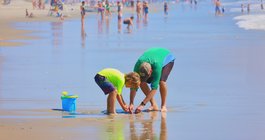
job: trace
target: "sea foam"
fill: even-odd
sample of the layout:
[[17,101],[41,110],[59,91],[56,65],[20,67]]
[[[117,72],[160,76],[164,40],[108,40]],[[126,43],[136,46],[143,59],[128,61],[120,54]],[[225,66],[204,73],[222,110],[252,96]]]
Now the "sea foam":
[[265,14],[257,14],[253,15],[246,15],[238,16],[233,19],[238,20],[236,24],[241,28],[243,28],[247,30],[253,29],[258,30],[264,30],[265,32]]

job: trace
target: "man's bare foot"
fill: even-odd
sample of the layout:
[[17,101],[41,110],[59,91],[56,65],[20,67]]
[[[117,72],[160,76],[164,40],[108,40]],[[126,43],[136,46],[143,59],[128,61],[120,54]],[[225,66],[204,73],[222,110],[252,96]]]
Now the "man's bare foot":
[[161,112],[167,112],[167,110],[166,106],[162,106],[161,108]]
[[159,110],[158,106],[151,106],[146,110],[149,111],[159,111]]

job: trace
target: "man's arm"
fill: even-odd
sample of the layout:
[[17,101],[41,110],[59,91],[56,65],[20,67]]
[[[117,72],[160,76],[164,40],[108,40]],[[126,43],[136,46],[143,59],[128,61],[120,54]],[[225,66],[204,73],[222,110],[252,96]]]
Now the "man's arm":
[[137,108],[136,107],[135,113],[140,113],[146,104],[148,102],[153,98],[156,93],[157,90],[153,89],[150,91],[150,92],[141,103]]
[[157,90],[153,89],[150,91],[150,92],[145,98],[142,102],[145,104],[151,100],[154,96],[155,95]]

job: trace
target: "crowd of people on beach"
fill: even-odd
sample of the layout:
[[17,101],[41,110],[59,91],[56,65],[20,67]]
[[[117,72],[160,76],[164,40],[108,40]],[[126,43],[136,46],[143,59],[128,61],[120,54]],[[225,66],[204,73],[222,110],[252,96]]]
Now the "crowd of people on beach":
[[[146,1],[147,0],[135,0],[136,4],[135,5],[134,0],[120,0],[122,1],[116,0],[118,1],[101,0],[95,1],[97,0],[83,0],[81,3],[80,12],[81,14],[81,21],[83,26],[86,13],[89,12],[97,12],[99,16],[100,14],[101,19],[103,19],[107,17],[112,17],[113,13],[117,14],[119,23],[123,23],[128,25],[130,25],[126,27],[131,27],[133,24],[133,22],[128,22],[128,18],[129,19],[134,20],[130,17],[126,18],[127,21],[123,22],[122,18],[123,14],[123,7],[134,8],[135,6],[135,11],[137,19],[140,19],[142,16],[145,20],[148,18],[149,10],[149,4],[150,0]],[[73,4],[80,3],[80,0],[32,0],[32,7],[33,11],[35,9],[44,10],[47,3],[51,7],[47,10],[49,10],[48,15],[57,17],[62,20],[67,16],[62,12],[65,10],[64,5],[69,4]],[[224,15],[225,11],[225,8],[221,1],[222,0],[212,0],[213,3],[215,8],[214,10],[216,16],[220,16]],[[244,3],[241,3],[240,7],[241,9],[241,13],[244,13],[246,10],[248,14],[249,13],[251,8],[251,4],[250,2]],[[173,1],[163,1],[164,16],[165,15],[166,17],[169,13],[169,7]],[[184,0],[180,1],[178,0],[175,2],[182,2],[189,3],[196,6],[197,5],[199,1],[197,0]],[[27,8],[26,11],[26,17],[34,17],[36,16],[32,13],[34,12],[29,12],[29,8]],[[260,0],[260,9],[262,10],[264,9],[263,2],[264,1]],[[3,0],[4,3],[9,3],[12,1],[10,0]]]
[[[91,7],[95,8],[98,14],[100,16],[103,21],[105,18],[112,17],[112,12],[116,12],[117,13],[118,25],[119,23],[118,27],[122,27],[121,26],[122,23],[128,26],[127,27],[127,28],[129,31],[131,26],[132,28],[133,24],[134,16],[131,16],[127,18],[123,18],[123,7],[125,6],[130,7],[134,7],[134,3],[133,2],[129,3],[126,3],[126,1],[120,2],[122,1],[117,1],[116,3],[110,2],[108,0],[104,1],[98,1],[96,5],[92,6],[84,1],[83,0],[80,7],[81,19],[81,23],[83,27],[84,23],[85,13],[89,10],[86,8],[90,7],[91,9]],[[138,0],[137,0],[136,5],[136,14],[138,19],[141,19],[139,18],[144,17],[144,19],[147,19],[148,17],[149,9],[148,2],[144,1],[142,2]],[[114,9],[115,7],[116,9],[116,10]],[[87,6],[88,5],[90,6]],[[119,29],[120,31],[120,28]]]

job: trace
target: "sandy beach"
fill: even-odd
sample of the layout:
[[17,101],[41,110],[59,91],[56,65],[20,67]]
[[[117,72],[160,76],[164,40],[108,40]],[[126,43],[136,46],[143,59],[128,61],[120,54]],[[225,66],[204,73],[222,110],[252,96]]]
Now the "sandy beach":
[[[21,43],[17,42],[9,41],[11,40],[26,39],[33,39],[36,37],[32,36],[31,36],[26,35],[34,31],[22,30],[15,29],[11,26],[16,22],[27,22],[48,21],[59,21],[60,19],[54,16],[48,16],[49,8],[50,10],[50,6],[49,4],[45,4],[46,9],[42,10],[38,9],[34,9],[30,0],[12,0],[11,4],[5,5],[1,4],[0,7],[0,15],[1,19],[0,24],[1,28],[0,37],[0,46],[18,46],[22,45]],[[71,12],[68,13],[67,18],[68,19],[75,18],[79,18],[80,14],[79,11],[79,4],[75,4],[68,7],[67,11],[71,9]],[[35,17],[31,18],[28,18],[24,15],[26,15],[26,9],[28,9],[29,13],[33,13]]]
[[[265,118],[264,108],[265,91],[263,86],[265,82],[264,41],[265,31],[262,21],[264,16],[263,11],[257,9],[248,14],[240,12],[240,4],[246,1],[228,0],[221,1],[225,7],[225,13],[220,16],[215,16],[212,0],[200,1],[195,5],[189,1],[169,1],[169,14],[164,16],[162,0],[150,4],[150,12],[147,19],[141,18],[135,18],[132,30],[128,30],[125,25],[118,23],[116,13],[109,17],[102,20],[97,13],[88,13],[85,19],[85,27],[81,27],[80,18],[79,3],[65,6],[68,11],[64,20],[51,16],[47,16],[49,5],[45,5],[46,10],[32,9],[31,1],[13,0],[10,5],[0,5],[0,119],[0,140],[16,140],[21,139],[36,140],[82,140],[86,139],[101,140],[147,140],[172,140],[176,139],[187,140],[201,139],[208,140],[264,140]],[[103,68],[109,67],[116,68],[124,72],[132,71],[136,60],[147,48],[158,46],[168,48],[176,57],[175,64],[168,81],[168,92],[167,102],[168,112],[144,112],[137,114],[125,114],[116,103],[118,115],[106,115],[106,97],[93,79],[96,73]],[[77,95],[77,110],[73,112],[62,111],[61,96],[62,90]],[[124,10],[123,19],[132,15],[136,16],[134,10],[127,7]],[[143,93],[138,91],[135,101],[135,107],[144,99]],[[125,101],[129,102],[129,89],[124,88],[123,95]],[[25,8],[34,13],[34,18],[25,18]],[[158,91],[154,97],[160,106],[160,95]],[[258,8],[258,3],[252,3],[253,8]],[[149,107],[149,102],[145,109]]]

